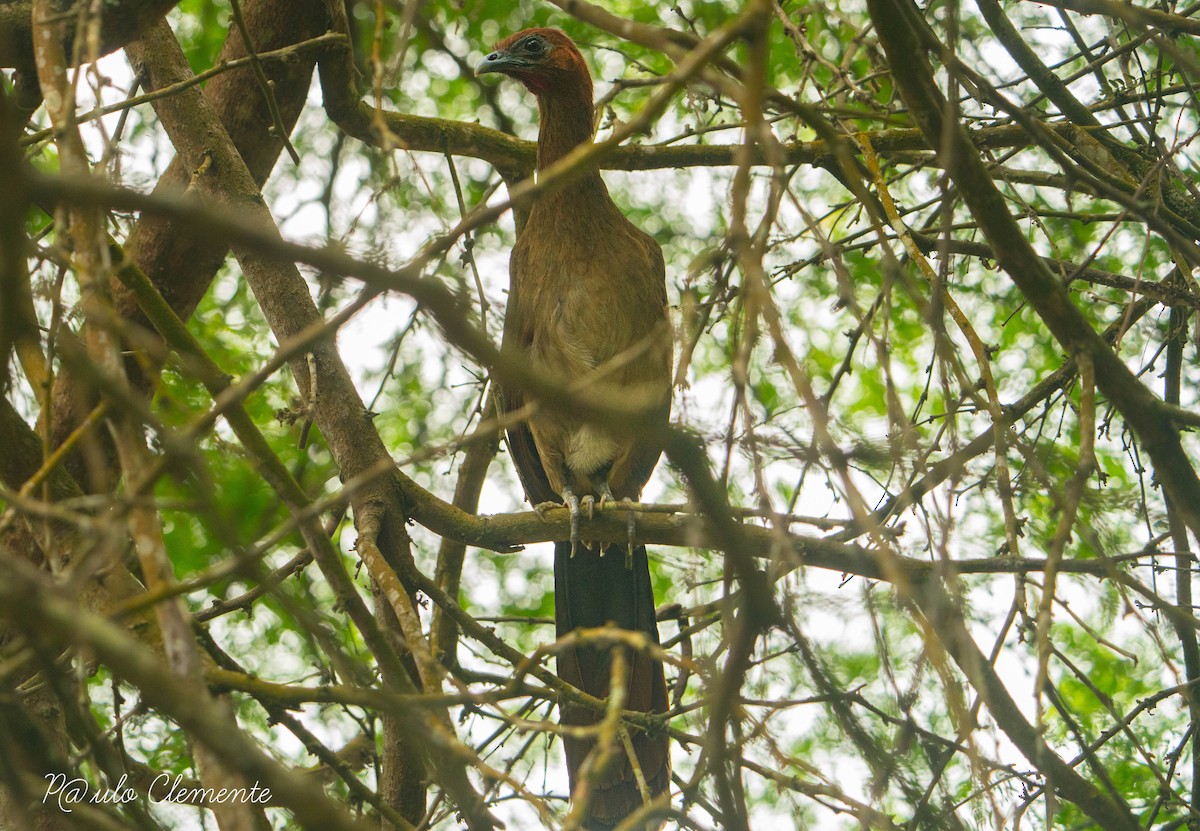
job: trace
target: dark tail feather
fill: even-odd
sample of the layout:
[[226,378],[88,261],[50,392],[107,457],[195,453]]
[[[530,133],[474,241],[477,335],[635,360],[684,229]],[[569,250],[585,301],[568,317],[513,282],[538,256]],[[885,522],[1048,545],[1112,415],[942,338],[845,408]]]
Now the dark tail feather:
[[[556,627],[559,637],[575,629],[604,626],[610,622],[622,628],[645,632],[658,642],[653,593],[645,545],[634,547],[631,567],[627,567],[627,548],[623,544],[606,547],[601,555],[581,547],[572,558],[570,543],[555,543],[555,585]],[[610,829],[644,802],[625,747],[616,747],[607,768],[592,777],[587,829]],[[611,678],[611,648],[579,647],[558,654],[558,675],[565,681],[601,699],[608,695]],[[627,654],[630,671],[626,709],[660,713],[667,711],[667,696],[663,665],[643,652]],[[631,732],[631,741],[651,797],[667,789],[670,779],[669,741],[665,732],[653,734]],[[582,766],[595,742],[564,738],[571,787],[574,792]],[[589,725],[603,716],[597,711],[563,702],[560,719],[564,725]]]

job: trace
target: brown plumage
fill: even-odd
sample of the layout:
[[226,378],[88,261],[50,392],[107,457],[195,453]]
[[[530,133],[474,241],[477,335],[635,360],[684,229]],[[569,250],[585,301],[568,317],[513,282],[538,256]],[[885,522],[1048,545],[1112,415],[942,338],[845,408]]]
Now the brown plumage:
[[[572,382],[596,372],[595,388],[614,399],[656,406],[664,424],[669,416],[672,355],[663,258],[659,244],[627,220],[612,201],[599,174],[595,171],[535,200],[512,252],[503,347],[524,352],[539,372]],[[658,638],[646,546],[611,545],[600,551],[577,546],[579,506],[609,499],[637,500],[662,451],[653,437],[615,434],[545,408],[508,431],[509,447],[528,498],[534,504],[563,501],[572,509],[572,541],[555,544],[555,599],[557,634],[611,623]],[[518,79],[537,96],[539,106],[538,169],[544,169],[593,137],[592,78],[578,49],[562,31],[532,28],[506,38],[479,66],[478,73],[499,72]],[[588,828],[613,827],[644,801],[627,753],[618,742],[607,768],[589,774]],[[559,654],[558,673],[562,679],[595,696],[607,697],[611,678],[611,652],[586,646]],[[627,709],[665,713],[667,701],[663,667],[644,653],[628,654]],[[670,768],[667,735],[632,731],[632,742],[650,797],[669,786]],[[595,742],[566,738],[564,742],[573,793],[581,785],[582,768]],[[563,702],[562,723],[576,725],[595,724],[598,712]],[[500,393],[505,411],[518,410],[525,402],[521,389],[504,388]]]

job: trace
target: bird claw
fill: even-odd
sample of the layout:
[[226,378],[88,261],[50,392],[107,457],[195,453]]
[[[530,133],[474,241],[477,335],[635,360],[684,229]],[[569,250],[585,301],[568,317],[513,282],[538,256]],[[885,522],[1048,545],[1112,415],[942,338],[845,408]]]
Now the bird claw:
[[[595,499],[590,493],[581,498],[580,502],[581,508],[581,513],[585,514],[589,520],[593,520],[595,511]],[[585,540],[581,542],[583,547],[586,551],[592,551],[592,542],[589,540]]]
[[599,507],[602,511],[609,501],[615,501],[615,498],[608,484],[604,483],[598,488],[599,498]]
[[[589,494],[581,498],[581,504],[582,512],[586,513],[588,519],[593,520],[595,516],[595,512],[597,508],[597,501],[593,495]],[[589,552],[593,550],[593,541],[585,539],[582,543],[584,549]],[[596,543],[595,550],[598,554],[602,551],[602,547]],[[603,509],[603,496],[598,507]]]
[[[627,517],[627,546],[625,564],[627,569],[632,569],[633,561],[634,544],[636,528],[636,512],[630,510]],[[632,500],[626,498],[621,500],[622,506],[633,506]]]
[[575,556],[580,542],[580,522],[581,504],[579,499],[570,488],[564,488],[562,492],[563,504],[569,511],[570,521],[570,531],[571,557]]
[[533,505],[533,510],[543,522],[550,522],[547,513],[550,510],[564,507],[565,504],[551,501],[547,501]]

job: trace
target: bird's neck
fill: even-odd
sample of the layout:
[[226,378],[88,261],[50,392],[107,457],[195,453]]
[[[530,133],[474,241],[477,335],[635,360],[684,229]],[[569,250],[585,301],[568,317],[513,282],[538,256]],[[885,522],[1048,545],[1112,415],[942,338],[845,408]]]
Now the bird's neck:
[[537,168],[544,170],[568,154],[578,145],[591,142],[593,135],[593,106],[590,86],[581,83],[577,86],[556,90],[551,94],[539,97],[540,123],[538,141]]
[[[591,143],[593,136],[593,111],[591,83],[581,83],[577,89],[557,90],[555,94],[539,98],[540,122],[538,141],[537,169],[544,170],[567,155],[579,145]],[[548,211],[556,217],[555,222],[561,222],[573,217],[615,210],[599,171],[592,169],[583,175],[545,195],[534,209],[535,213]]]

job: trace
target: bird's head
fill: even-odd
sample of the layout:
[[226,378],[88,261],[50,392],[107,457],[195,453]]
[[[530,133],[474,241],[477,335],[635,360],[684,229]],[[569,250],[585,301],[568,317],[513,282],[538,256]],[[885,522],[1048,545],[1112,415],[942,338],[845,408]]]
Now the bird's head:
[[493,72],[507,75],[520,81],[537,96],[552,95],[557,91],[576,90],[585,83],[589,102],[591,98],[591,77],[583,57],[571,39],[563,31],[547,28],[530,28],[512,35],[499,42],[476,68],[476,76]]

